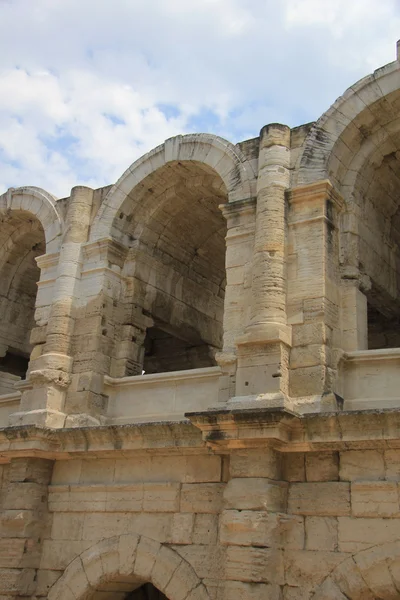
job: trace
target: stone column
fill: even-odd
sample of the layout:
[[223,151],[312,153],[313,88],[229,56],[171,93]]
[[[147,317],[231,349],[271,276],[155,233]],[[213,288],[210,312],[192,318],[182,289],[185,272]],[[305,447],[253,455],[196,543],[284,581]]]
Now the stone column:
[[2,598],[15,597],[34,597],[37,585],[37,570],[39,569],[44,538],[48,535],[51,524],[47,506],[48,488],[51,478],[53,461],[35,458],[16,458],[11,460],[11,464],[3,466],[2,495],[2,512],[0,522],[0,594]]
[[238,364],[236,394],[238,400],[246,400],[247,405],[250,400],[263,401],[268,406],[286,406],[288,402],[288,359],[291,340],[291,330],[287,324],[286,309],[286,271],[285,258],[286,252],[285,193],[290,183],[290,127],[278,124],[272,124],[263,128],[260,134],[259,167],[257,185],[257,203],[250,320],[244,336],[238,340]]
[[28,382],[24,383],[20,411],[10,416],[10,425],[33,424],[54,427],[63,427],[65,420],[64,406],[66,391],[71,380],[71,372],[73,359],[71,355],[71,344],[75,321],[75,309],[77,294],[77,287],[81,271],[81,245],[86,242],[89,228],[93,194],[93,189],[79,186],[72,189],[66,219],[66,226],[60,252],[50,312],[47,323],[45,343],[40,350],[40,355],[31,359]]

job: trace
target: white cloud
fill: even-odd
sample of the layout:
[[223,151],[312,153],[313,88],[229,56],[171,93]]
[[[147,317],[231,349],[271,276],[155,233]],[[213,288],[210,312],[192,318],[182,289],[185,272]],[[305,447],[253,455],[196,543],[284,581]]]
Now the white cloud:
[[112,183],[136,158],[168,137],[191,130],[211,130],[235,141],[256,135],[265,122],[279,121],[294,125],[317,118],[355,80],[394,58],[396,36],[400,28],[400,9],[396,0],[199,0],[115,0],[111,3],[104,0],[12,0],[0,5],[0,191],[12,185],[38,185],[59,196],[68,195],[70,187],[79,183],[96,186]]

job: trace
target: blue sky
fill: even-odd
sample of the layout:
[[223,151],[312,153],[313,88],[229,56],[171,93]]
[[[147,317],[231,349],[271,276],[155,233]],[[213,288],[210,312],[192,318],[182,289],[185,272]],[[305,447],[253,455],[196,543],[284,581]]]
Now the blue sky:
[[256,136],[264,124],[277,121],[293,126],[317,119],[349,85],[395,58],[395,44],[400,35],[400,0],[22,0],[0,0],[0,193],[11,186],[37,185],[59,197],[68,195],[71,187],[80,183],[96,187],[114,182],[134,160],[167,138],[179,133],[211,131],[234,142]]

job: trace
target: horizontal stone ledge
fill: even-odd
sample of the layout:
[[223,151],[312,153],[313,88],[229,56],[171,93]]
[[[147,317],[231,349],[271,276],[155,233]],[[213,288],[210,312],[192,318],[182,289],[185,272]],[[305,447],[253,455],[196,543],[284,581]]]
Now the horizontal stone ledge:
[[326,413],[311,413],[299,415],[282,408],[226,408],[196,412],[186,413],[184,421],[176,422],[158,421],[128,424],[54,429],[37,427],[33,425],[17,426],[0,429],[0,462],[5,462],[21,454],[59,460],[77,457],[86,453],[93,457],[107,457],[111,451],[112,456],[127,456],[142,451],[178,453],[208,453],[210,448],[223,455],[233,449],[253,449],[269,447],[285,453],[367,449],[400,449],[400,409],[347,411]]
[[184,413],[187,418],[202,431],[204,441],[215,450],[246,448],[272,447],[282,452],[304,452],[342,450],[374,448],[387,449],[400,447],[400,408],[359,410],[355,411],[320,412],[297,414],[285,408],[254,407],[246,409],[243,405],[239,408],[214,409],[201,412]]
[[199,379],[216,378],[223,373],[218,365],[213,367],[209,367],[185,370],[177,371],[173,371],[166,373],[159,373],[131,376],[119,378],[114,378],[107,376],[104,377],[105,384],[112,387],[127,387],[144,386],[147,384],[173,383],[177,381],[181,381],[193,379]]

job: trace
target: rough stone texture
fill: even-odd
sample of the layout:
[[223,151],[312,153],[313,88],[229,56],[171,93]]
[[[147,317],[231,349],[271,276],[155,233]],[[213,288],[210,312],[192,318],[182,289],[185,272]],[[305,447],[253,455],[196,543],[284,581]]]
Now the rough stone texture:
[[396,600],[400,589],[400,336],[398,330],[400,298],[400,124],[399,53],[395,61],[350,87],[316,123],[292,129],[277,123],[264,126],[257,137],[235,145],[209,133],[173,137],[134,162],[114,185],[95,190],[78,185],[62,201],[35,187],[9,189],[0,200],[0,600],[129,600],[227,600],[238,596],[244,600]]

